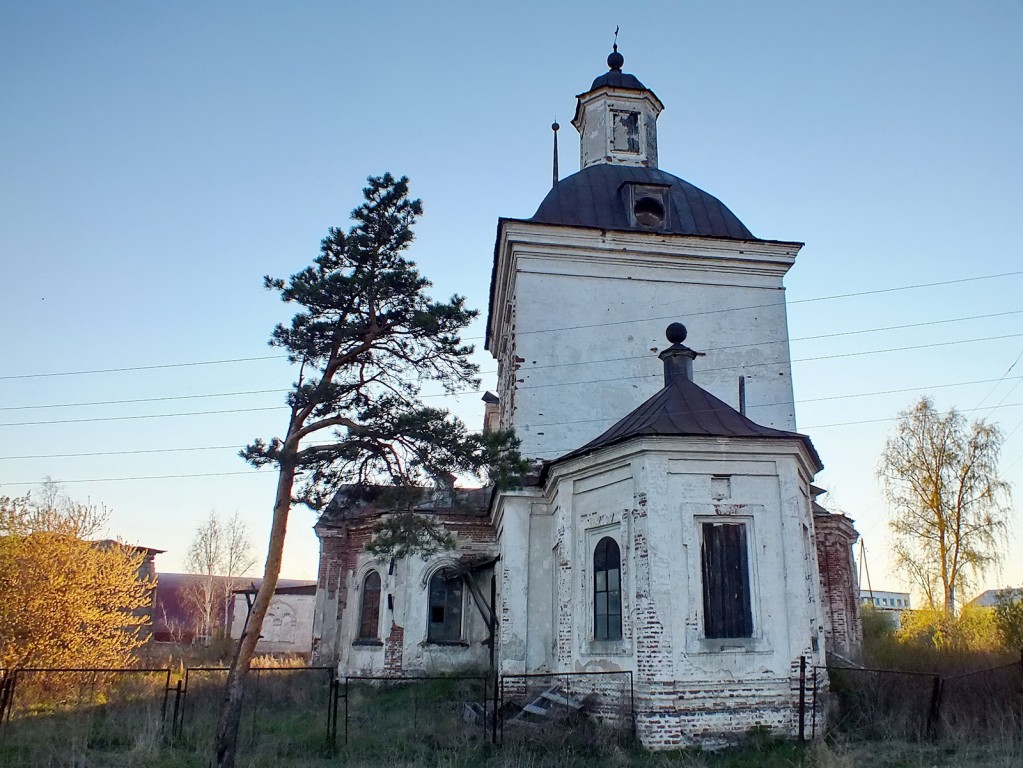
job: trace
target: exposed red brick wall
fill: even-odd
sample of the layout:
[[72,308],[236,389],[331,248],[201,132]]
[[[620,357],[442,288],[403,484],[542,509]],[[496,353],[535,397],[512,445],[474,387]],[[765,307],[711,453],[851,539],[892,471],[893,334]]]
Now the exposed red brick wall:
[[[348,607],[347,603],[351,585],[366,545],[373,535],[373,528],[386,511],[373,515],[344,520],[333,526],[318,526],[316,532],[320,539],[320,557],[318,573],[318,586],[326,592],[326,600],[335,602],[337,606],[337,626],[334,630],[339,632],[342,618]],[[483,553],[496,552],[496,533],[489,518],[442,512],[430,514],[456,538],[456,550],[464,562]],[[387,674],[403,674],[404,628],[393,624],[385,643],[385,668]],[[340,643],[351,642],[351,638],[337,637]],[[317,660],[329,662],[334,661],[318,655]],[[319,642],[316,653],[320,653]]]
[[385,641],[385,659],[384,666],[386,675],[400,676],[403,671],[404,628],[398,625],[392,621],[391,629]]
[[814,514],[817,555],[821,581],[821,592],[825,623],[825,647],[827,652],[836,653],[849,658],[857,658],[862,642],[862,626],[859,607],[859,589],[852,548],[858,537],[851,520],[844,515],[830,513],[817,505]]

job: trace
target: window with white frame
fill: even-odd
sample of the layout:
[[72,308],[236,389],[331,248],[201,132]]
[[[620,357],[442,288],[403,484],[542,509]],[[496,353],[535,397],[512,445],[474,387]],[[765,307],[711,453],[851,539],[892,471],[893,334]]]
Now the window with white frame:
[[446,570],[442,569],[432,576],[429,587],[429,619],[427,641],[437,643],[451,643],[460,641],[462,634],[462,615],[463,593],[462,584],[459,578],[449,578]]
[[614,538],[605,536],[598,541],[593,554],[593,569],[594,579],[593,586],[594,640],[622,640],[621,560],[620,549]]

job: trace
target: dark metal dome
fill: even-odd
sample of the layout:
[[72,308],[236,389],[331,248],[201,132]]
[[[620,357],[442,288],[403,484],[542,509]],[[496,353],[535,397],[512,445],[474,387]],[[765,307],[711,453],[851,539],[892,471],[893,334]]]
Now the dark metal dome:
[[622,72],[620,69],[612,69],[612,70],[596,78],[591,85],[590,91],[606,86],[634,90],[649,90],[634,75]]
[[668,208],[664,227],[654,230],[662,233],[692,235],[745,240],[757,239],[727,207],[716,198],[682,179],[655,168],[605,164],[595,164],[561,180],[553,187],[530,220],[537,223],[631,231],[652,231],[633,222],[630,218],[624,186],[631,184],[646,184],[668,188],[665,200]]

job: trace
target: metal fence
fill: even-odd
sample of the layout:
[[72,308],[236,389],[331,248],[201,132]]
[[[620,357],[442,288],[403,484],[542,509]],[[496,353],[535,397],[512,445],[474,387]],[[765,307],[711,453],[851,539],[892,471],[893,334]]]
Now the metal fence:
[[14,670],[0,677],[0,739],[9,744],[44,745],[49,754],[58,755],[83,748],[125,750],[160,739],[169,704],[170,669],[72,669],[32,668]]
[[[249,750],[271,751],[277,754],[296,752],[315,753],[333,749],[336,744],[336,705],[338,688],[333,667],[252,667],[243,688],[241,727],[239,733],[239,755]],[[212,743],[228,672],[226,667],[186,668],[179,694],[175,691],[171,731],[181,744],[197,747]]]
[[344,678],[339,691],[343,725],[342,734],[343,743],[352,751],[372,753],[377,755],[418,749],[449,748],[482,742],[488,739],[488,727],[493,704],[487,677],[480,675],[461,676],[385,677],[369,676],[349,676]]
[[501,675],[498,692],[496,741],[500,743],[527,743],[554,746],[563,744],[588,745],[627,744],[635,739],[635,709],[633,676],[631,671],[616,672],[587,672],[511,675]]
[[[632,742],[636,723],[632,672],[594,672],[495,676],[337,677],[333,667],[253,667],[244,684],[238,756],[330,755],[343,745],[349,753],[414,759],[418,751],[455,748],[484,742],[525,744],[541,748],[562,745],[599,746]],[[203,752],[212,744],[228,672],[227,667],[192,667],[175,672],[170,669],[20,669],[0,677],[0,753],[19,756],[24,765],[44,764],[53,755],[81,755],[124,752],[165,743],[188,752]]]
[[1023,734],[1023,660],[1011,664],[954,675],[884,669],[834,666],[813,668],[813,674],[806,682],[812,702],[814,723],[819,712],[833,729],[858,739],[902,739],[914,741],[951,739],[1020,738]]

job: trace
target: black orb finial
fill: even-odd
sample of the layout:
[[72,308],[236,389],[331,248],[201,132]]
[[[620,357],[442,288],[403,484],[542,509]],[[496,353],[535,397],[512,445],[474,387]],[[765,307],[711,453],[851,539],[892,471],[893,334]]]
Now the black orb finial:
[[624,57],[617,50],[617,45],[615,43],[613,52],[608,56],[607,61],[609,68],[614,71],[620,71],[624,63]]
[[673,344],[682,344],[687,337],[688,333],[686,328],[681,322],[672,322],[666,329],[666,339]]
[[560,130],[560,126],[558,122],[556,121],[554,122],[553,122],[551,127],[554,132],[556,132]]

